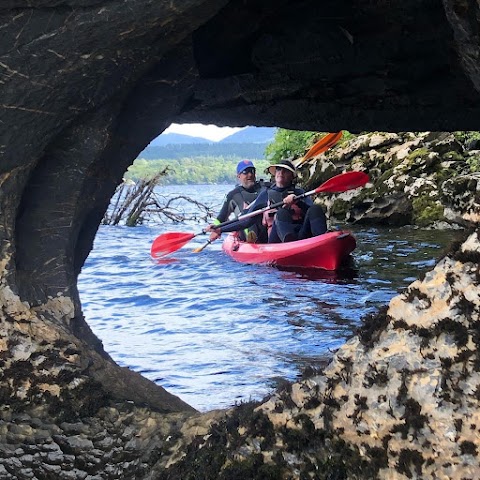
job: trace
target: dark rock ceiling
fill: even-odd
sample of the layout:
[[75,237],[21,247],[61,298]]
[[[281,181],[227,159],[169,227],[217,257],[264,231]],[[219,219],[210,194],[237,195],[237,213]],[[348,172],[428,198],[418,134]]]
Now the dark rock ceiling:
[[154,0],[99,1],[95,0],[4,1],[0,7],[0,84],[0,255],[6,266],[1,280],[33,305],[62,293],[75,301],[78,333],[89,331],[82,319],[76,281],[112,193],[136,155],[172,122],[199,122],[233,126],[258,125],[323,131],[414,130],[472,130],[480,128],[477,5],[474,1],[409,1],[392,3],[383,1],[201,0],[162,1]]
[[[192,408],[134,372],[119,367],[111,360],[83,318],[76,281],[115,188],[139,152],[171,123],[196,122],[235,126],[252,125],[328,131],[365,131],[480,130],[479,6],[472,0],[425,0],[397,2],[378,0],[168,0],[4,0],[0,7],[0,341],[3,413],[46,407],[48,416],[56,416],[55,404],[73,415],[95,414],[102,405],[116,401],[146,405],[160,412],[192,412]],[[24,388],[16,388],[24,381],[35,386],[31,398]],[[50,386],[57,396],[50,406],[48,394]],[[138,450],[146,454],[140,442]],[[151,411],[144,414],[151,421]]]

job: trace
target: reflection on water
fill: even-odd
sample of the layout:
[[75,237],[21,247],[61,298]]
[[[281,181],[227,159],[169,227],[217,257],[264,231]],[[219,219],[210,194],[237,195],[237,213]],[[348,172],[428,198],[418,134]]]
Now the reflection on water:
[[[200,410],[226,407],[240,401],[260,398],[269,393],[279,379],[295,379],[305,367],[322,365],[356,328],[365,314],[374,312],[425,271],[432,268],[453,234],[449,232],[422,231],[410,229],[355,229],[357,248],[353,255],[355,267],[338,273],[320,271],[280,269],[270,267],[238,264],[221,252],[221,242],[215,242],[198,254],[192,250],[205,244],[206,236],[197,237],[169,257],[154,261],[148,257],[152,241],[163,232],[199,232],[199,225],[165,225],[160,227],[100,227],[93,250],[80,276],[79,287],[86,319],[109,353],[118,363],[141,373]],[[229,188],[218,186],[219,191],[224,192]],[[215,196],[210,185],[208,195]]]
[[322,281],[328,283],[340,283],[353,282],[358,275],[358,269],[350,267],[344,267],[337,271],[328,271],[320,269],[313,269],[289,267],[274,267],[276,268],[284,273],[283,278],[286,280],[291,279],[311,281]]

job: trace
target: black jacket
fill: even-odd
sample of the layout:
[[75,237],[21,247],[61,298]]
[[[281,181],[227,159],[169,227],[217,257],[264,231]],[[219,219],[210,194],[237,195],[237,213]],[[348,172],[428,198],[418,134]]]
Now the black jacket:
[[228,193],[214,224],[222,223],[228,220],[232,212],[236,218],[243,213],[257,198],[259,193],[264,187],[257,181],[251,189],[245,189],[241,184]]
[[[250,213],[254,211],[263,209],[268,206],[269,197],[280,195],[278,196],[282,199],[292,193],[299,195],[305,193],[303,189],[294,187],[292,186],[284,188],[280,188],[275,185],[272,187],[262,190],[253,204],[251,204],[249,208],[245,213]],[[250,227],[263,218],[260,214],[246,219],[221,228],[222,232],[231,232],[245,229]],[[311,198],[307,197],[296,203],[301,208],[304,213],[313,205]]]

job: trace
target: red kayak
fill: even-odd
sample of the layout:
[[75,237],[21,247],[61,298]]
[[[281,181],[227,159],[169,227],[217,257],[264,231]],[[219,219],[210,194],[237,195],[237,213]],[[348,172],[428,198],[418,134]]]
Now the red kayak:
[[316,268],[333,271],[339,268],[356,246],[356,241],[351,233],[343,231],[327,232],[322,235],[298,241],[284,243],[256,244],[239,241],[235,234],[229,234],[223,244],[223,250],[237,262],[252,264],[263,264],[287,267]]

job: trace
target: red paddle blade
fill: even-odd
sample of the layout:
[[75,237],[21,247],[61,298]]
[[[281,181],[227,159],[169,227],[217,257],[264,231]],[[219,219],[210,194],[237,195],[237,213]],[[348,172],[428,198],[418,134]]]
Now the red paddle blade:
[[365,185],[369,180],[369,176],[363,172],[358,172],[353,171],[340,174],[333,177],[328,180],[315,189],[315,193],[324,192],[337,193],[342,192],[360,187]]
[[302,164],[307,160],[312,157],[320,154],[324,152],[330,148],[334,145],[342,138],[343,132],[342,131],[334,133],[330,133],[328,134],[313,145],[299,162],[297,165],[298,166]]
[[189,241],[197,235],[190,233],[179,233],[171,232],[160,235],[156,238],[153,243],[151,249],[151,256],[154,258],[158,258],[169,254],[179,249]]

